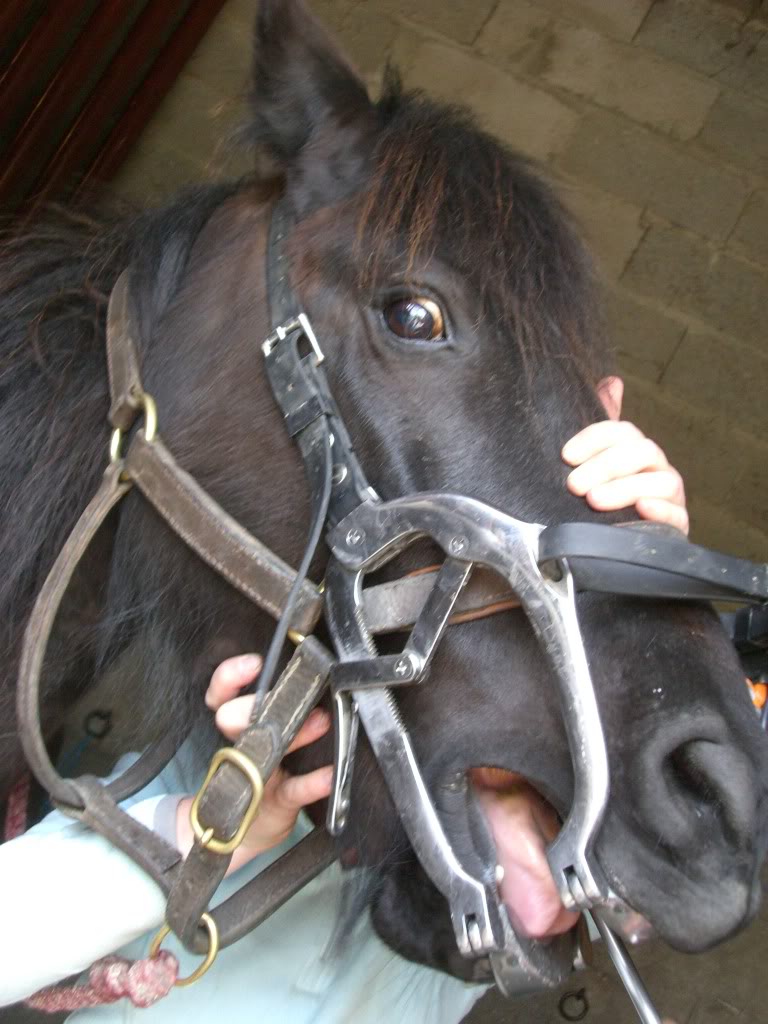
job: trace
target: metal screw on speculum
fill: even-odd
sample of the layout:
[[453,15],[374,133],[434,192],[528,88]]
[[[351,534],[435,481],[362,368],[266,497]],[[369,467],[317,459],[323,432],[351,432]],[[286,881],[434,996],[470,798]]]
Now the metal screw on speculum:
[[405,678],[412,674],[413,667],[410,658],[403,656],[395,663],[394,672],[399,678]]
[[461,536],[457,536],[452,538],[449,544],[449,548],[450,554],[458,557],[464,553],[467,547],[467,541],[465,537]]
[[365,532],[360,528],[353,528],[348,531],[346,538],[347,544],[351,547],[356,547],[361,545],[365,538]]

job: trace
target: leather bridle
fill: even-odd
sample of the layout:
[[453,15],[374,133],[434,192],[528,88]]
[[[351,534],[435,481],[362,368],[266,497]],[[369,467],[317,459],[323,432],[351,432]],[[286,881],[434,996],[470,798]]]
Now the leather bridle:
[[[399,686],[422,684],[447,625],[522,605],[548,657],[563,700],[575,774],[574,805],[548,855],[564,904],[594,914],[624,979],[632,981],[631,961],[608,925],[613,911],[627,909],[609,888],[593,852],[608,797],[609,777],[604,737],[576,614],[575,595],[579,589],[683,600],[768,601],[768,568],[701,549],[664,529],[570,524],[548,527],[522,522],[471,498],[448,494],[417,494],[383,502],[368,484],[324,373],[322,348],[290,284],[287,245],[292,216],[284,199],[273,210],[268,249],[268,281],[273,331],[263,346],[266,371],[286,428],[301,452],[312,496],[313,524],[303,563],[297,573],[231,517],[179,466],[158,432],[157,411],[141,382],[128,270],[119,277],[109,301],[106,337],[113,431],[111,457],[100,487],[73,530],[42,587],[25,633],[18,691],[19,732],[30,767],[61,810],[101,833],[147,871],[167,896],[167,925],[189,950],[209,955],[247,934],[335,859],[332,835],[342,831],[348,807],[358,721],[364,726],[411,843],[426,872],[449,903],[458,948],[477,963],[477,979],[493,977],[507,993],[561,982],[582,958],[573,933],[545,946],[515,935],[498,896],[492,865],[460,859],[444,831],[392,692]],[[58,774],[46,751],[39,718],[39,685],[48,638],[62,597],[89,544],[112,509],[135,487],[193,552],[278,623],[261,675],[252,720],[235,745],[218,750],[192,808],[194,844],[187,858],[120,809],[119,802],[146,786],[173,757],[179,744],[166,738],[155,742],[121,778],[106,786],[90,775],[67,780]],[[335,776],[327,829],[319,828],[213,911],[209,904],[258,809],[263,786],[329,685],[335,717]],[[363,589],[364,574],[378,568],[418,537],[427,535],[447,556],[439,569]],[[310,560],[324,533],[331,554],[323,590],[307,579]],[[401,654],[378,656],[373,637],[390,631],[409,634]],[[324,611],[335,655],[311,634]],[[659,1020],[647,996],[636,1004],[642,1020]],[[286,637],[296,645],[286,667],[276,673]]]

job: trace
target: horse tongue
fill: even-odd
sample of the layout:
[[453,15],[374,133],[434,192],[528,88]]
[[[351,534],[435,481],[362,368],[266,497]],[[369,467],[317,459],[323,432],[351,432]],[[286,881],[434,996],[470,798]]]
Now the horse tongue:
[[546,858],[546,847],[560,828],[555,812],[537,792],[520,777],[493,769],[474,769],[471,779],[495,841],[498,863],[503,870],[500,886],[500,895],[507,909],[512,925],[519,934],[539,939],[567,932],[577,923],[578,914],[564,910]]

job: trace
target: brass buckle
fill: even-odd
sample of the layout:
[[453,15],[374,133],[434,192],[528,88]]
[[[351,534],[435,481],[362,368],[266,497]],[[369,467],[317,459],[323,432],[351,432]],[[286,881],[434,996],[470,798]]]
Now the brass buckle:
[[[233,747],[223,747],[215,753],[204,781],[193,801],[190,811],[190,822],[195,835],[203,847],[221,855],[231,854],[242,842],[258,810],[262,797],[264,785],[259,770],[245,754]],[[199,808],[200,802],[207,788],[220,766],[226,761],[240,770],[251,785],[252,794],[249,804],[235,833],[228,839],[216,838],[212,828],[204,828],[199,819]]]
[[[207,928],[209,940],[208,950],[204,960],[188,977],[175,980],[176,987],[184,987],[192,984],[201,978],[208,970],[215,960],[219,950],[219,937],[218,928],[214,919],[209,913],[202,913],[201,922]],[[157,934],[150,945],[149,954],[150,959],[156,957],[160,950],[162,943],[171,931],[169,925],[164,925]]]

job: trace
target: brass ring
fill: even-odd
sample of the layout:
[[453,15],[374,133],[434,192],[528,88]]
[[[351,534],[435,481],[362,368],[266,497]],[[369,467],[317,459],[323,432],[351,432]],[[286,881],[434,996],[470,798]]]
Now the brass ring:
[[109,454],[110,462],[114,464],[120,460],[122,456],[121,449],[122,446],[123,432],[120,428],[114,428],[111,435],[109,449]]
[[[148,443],[153,442],[157,434],[158,422],[157,406],[152,396],[146,392],[141,392],[137,397],[137,414],[142,412],[144,420],[143,428],[145,439]],[[110,463],[116,463],[122,459],[122,444],[125,432],[117,426],[112,432],[110,440],[109,451]]]
[[157,431],[158,423],[157,406],[152,396],[145,392],[142,396],[141,402],[144,413],[144,436],[148,444],[154,441]]
[[[209,947],[204,960],[194,972],[185,978],[177,978],[174,984],[178,987],[184,987],[192,984],[200,979],[210,968],[217,956],[219,949],[219,931],[214,919],[209,913],[202,913],[201,922],[207,928],[209,939]],[[160,950],[162,943],[171,931],[169,925],[164,925],[157,934],[150,945],[149,954],[150,959],[156,957]]]

